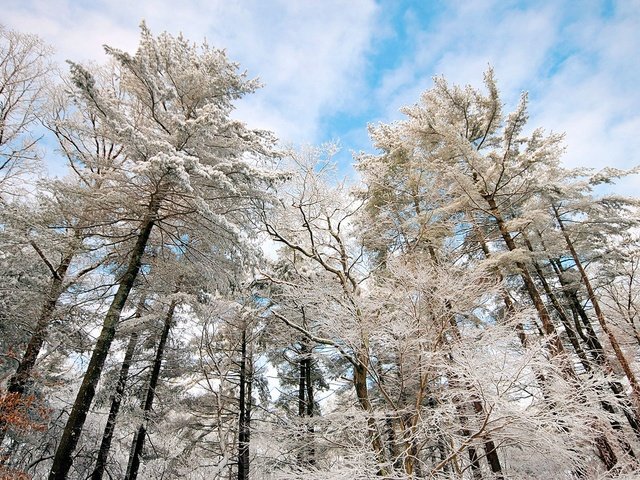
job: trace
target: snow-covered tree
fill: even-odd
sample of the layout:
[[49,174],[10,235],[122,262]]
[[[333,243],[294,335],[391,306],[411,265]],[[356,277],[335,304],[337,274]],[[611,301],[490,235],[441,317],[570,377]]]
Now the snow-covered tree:
[[44,89],[53,66],[50,60],[51,49],[36,35],[17,32],[0,25],[0,200],[4,201],[9,192],[18,193],[13,189],[17,186],[14,180],[27,171],[35,171],[35,162],[39,157],[37,142],[38,138],[36,131],[38,114],[45,100]]
[[224,52],[205,45],[198,48],[183,38],[162,34],[156,39],[143,24],[140,47],[134,56],[108,47],[107,52],[120,67],[119,96],[115,97],[110,89],[101,87],[87,68],[73,64],[72,75],[78,104],[104,123],[104,135],[122,148],[125,161],[122,169],[114,172],[104,183],[95,201],[111,207],[119,216],[115,220],[131,227],[131,241],[126,266],[117,281],[117,290],[108,311],[85,375],[56,453],[49,478],[65,478],[71,466],[72,458],[124,306],[140,270],[142,258],[154,227],[176,247],[186,249],[200,239],[190,237],[203,230],[189,229],[190,224],[204,225],[216,239],[216,248],[232,253],[245,243],[240,226],[245,222],[246,212],[242,207],[255,197],[262,197],[264,185],[275,176],[258,165],[259,159],[270,155],[271,138],[267,133],[248,129],[241,123],[230,119],[233,101],[256,88],[258,84],[237,73],[237,66],[228,61]]

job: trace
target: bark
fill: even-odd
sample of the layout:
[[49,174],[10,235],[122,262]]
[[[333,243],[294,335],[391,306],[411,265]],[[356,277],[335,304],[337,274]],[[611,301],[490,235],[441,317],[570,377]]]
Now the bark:
[[121,313],[140,270],[142,258],[152,230],[160,204],[161,197],[154,195],[149,205],[147,214],[143,221],[125,273],[120,280],[118,288],[103,322],[103,327],[92,354],[89,364],[73,406],[54,456],[54,460],[49,475],[49,480],[66,480],[73,461],[72,455],[76,447],[90,407],[95,394],[95,390],[101,375],[104,364],[114,337]]
[[[525,264],[521,262],[514,262],[520,271],[520,275],[542,323],[543,332],[548,339],[549,351],[552,357],[560,357],[562,371],[566,380],[570,382],[577,382],[578,378],[573,367],[566,358],[562,358],[565,352],[562,343],[536,285],[533,280]],[[490,207],[490,212],[496,222],[501,235],[509,251],[515,251],[517,246],[503,218],[495,200],[491,195],[485,195],[485,199]],[[602,435],[598,435],[595,440],[599,455],[608,470],[612,469],[618,461],[607,439]],[[582,476],[580,471],[575,472]],[[549,405],[553,409],[553,404]]]
[[[95,468],[91,476],[91,480],[101,480],[103,476],[112,440],[116,422],[123,396],[138,338],[138,332],[133,332],[130,336],[124,358],[120,370],[115,392],[111,398],[111,404],[108,419],[104,430]],[[135,317],[139,319],[142,315],[144,307],[144,297],[140,302]]]
[[[485,454],[491,470],[494,474],[495,478],[500,480],[504,478],[502,474],[502,469],[497,452],[497,447],[491,438],[486,435],[482,435],[485,438],[484,445]],[[474,409],[477,415],[485,415],[484,407],[480,401],[474,395],[473,404]]]
[[307,409],[306,400],[306,393],[307,389],[306,382],[307,378],[306,371],[306,359],[304,358],[305,350],[304,345],[303,345],[300,352],[301,358],[298,365],[299,371],[298,400],[298,417],[305,417]]
[[[310,418],[314,416],[314,407],[315,403],[313,390],[312,377],[312,361],[311,356],[310,352],[306,361],[306,377],[307,399],[307,410],[306,415]],[[314,434],[314,426],[310,422],[307,428],[308,438],[308,463],[311,465],[315,465],[315,461]]]
[[[573,313],[576,330],[582,340],[587,344],[588,350],[595,364],[604,369],[607,373],[611,372],[612,368],[604,354],[604,350],[580,301],[576,292],[563,276],[564,269],[558,259],[548,259],[561,285],[565,297],[568,302]],[[640,438],[640,425],[625,395],[622,385],[616,381],[607,382],[611,390],[614,394],[626,419],[638,438]],[[635,454],[632,448],[622,435],[618,435],[622,450],[635,459]],[[603,409],[609,413],[615,413],[614,405],[603,399],[601,403]],[[611,419],[610,423],[616,432],[622,432],[622,425],[616,420]],[[547,250],[543,242],[542,242],[543,249]],[[583,326],[587,333],[582,330]]]
[[[485,454],[491,470],[495,474],[495,478],[499,479],[503,479],[502,470],[495,444],[488,435],[484,435],[485,440],[484,443]],[[451,330],[456,341],[461,341],[462,337],[456,321],[453,315],[451,303],[448,300],[446,304],[448,312],[450,312],[448,320]],[[476,448],[470,445],[469,450],[469,455],[474,478],[481,478],[481,473]],[[485,413],[484,408],[478,398],[472,385],[468,384],[464,388],[472,392],[472,403],[476,415],[481,416]],[[465,436],[471,437],[472,433],[466,428],[467,418],[464,412],[464,405],[460,405],[456,407],[460,415],[461,423],[463,427],[461,433]],[[481,234],[480,230],[476,228],[475,232],[484,254],[488,258],[490,253],[485,241]],[[519,324],[518,332],[521,342],[525,347],[526,341],[522,326]],[[514,309],[507,294],[505,294],[505,307],[509,310]],[[496,273],[501,280],[502,278],[500,271],[496,268]],[[454,374],[451,379],[456,383],[458,382],[457,378]],[[432,257],[436,263],[435,256]]]
[[[532,263],[538,279],[543,288],[545,294],[553,306],[564,327],[566,335],[581,363],[585,371],[589,372],[593,369],[586,355],[579,342],[576,332],[573,328],[569,319],[563,307],[547,281],[541,266],[537,261],[533,261]],[[523,234],[527,248],[533,253],[534,251],[533,247],[527,236]]]
[[[484,254],[485,258],[490,258],[491,254],[485,239],[480,229],[476,226],[473,227],[478,241]],[[527,348],[527,339],[525,329],[521,322],[516,323],[516,331],[520,342],[523,348]],[[515,308],[511,299],[507,291],[503,288],[502,293],[502,299],[505,306],[505,311],[507,314],[515,311]],[[504,278],[497,266],[494,270],[498,280],[502,284]]]
[[[306,417],[311,418],[313,415],[314,406],[313,387],[311,373],[312,363],[311,358],[311,354],[305,339],[303,339],[300,350],[299,371],[298,400],[298,415],[301,419]],[[308,424],[306,430],[308,435],[300,437],[303,447],[300,452],[298,460],[300,464],[312,465],[315,464],[315,452],[313,444],[313,434],[314,430],[313,425]]]
[[367,382],[368,366],[368,358],[365,352],[357,352],[355,361],[353,364],[353,380],[358,402],[363,411],[367,412],[367,423],[369,436],[374,451],[377,457],[380,468],[379,475],[383,475],[386,473],[384,447],[382,439],[374,418],[372,417],[373,409],[369,397]]
[[[65,256],[59,266],[53,271],[48,293],[34,330],[28,343],[26,349],[14,375],[9,380],[7,390],[7,395],[12,395],[23,396],[32,377],[32,372],[47,335],[49,326],[58,301],[65,288],[64,281],[70,264],[75,254],[75,248],[70,253]],[[0,421],[0,444],[1,446],[7,432],[8,426],[5,422]]]
[[[520,271],[520,275],[542,323],[542,328],[548,339],[549,350],[552,356],[557,356],[564,353],[564,348],[557,333],[554,325],[535,284],[525,264],[521,262],[514,262]],[[496,222],[502,237],[509,251],[513,251],[517,249],[516,243],[508,230],[505,222],[499,210],[495,200],[491,195],[486,195],[485,199],[490,207],[490,211]],[[566,374],[570,376],[575,376],[573,369],[565,363],[564,368]]]
[[[476,448],[472,445],[469,445],[468,450],[467,448],[472,473],[474,480],[480,480],[483,478],[482,475],[479,458]],[[472,432],[468,430],[465,426],[461,430],[461,434],[465,437],[472,438]],[[466,416],[460,415],[461,424],[466,425],[468,421]]]
[[598,301],[597,297],[566,228],[557,207],[554,205],[552,206],[554,214],[573,260],[580,274],[581,280],[587,291],[589,300],[593,307],[600,326],[607,337],[614,351],[616,358],[621,366],[630,384],[632,391],[632,397],[637,417],[640,412],[640,385],[623,352],[616,337],[610,328]]
[[[463,402],[457,402],[456,409],[459,415],[461,426],[461,434],[467,438],[472,439],[477,436],[483,439],[483,445],[488,464],[496,479],[503,479],[502,469],[496,446],[490,436],[485,433],[475,434],[465,426],[469,423],[467,411],[469,403]],[[471,405],[476,416],[483,421],[487,420],[482,418],[485,414],[485,410],[476,393],[473,385],[466,383],[464,385],[460,384],[456,374],[452,371],[451,376],[452,386],[471,392]],[[468,451],[472,472],[475,479],[480,479],[482,476],[478,453],[474,445],[470,444]],[[456,328],[454,330],[456,337],[460,335]]]
[[173,300],[170,305],[166,315],[153,363],[150,378],[145,397],[141,405],[143,416],[142,420],[132,442],[125,480],[135,480],[137,477],[146,436],[147,428],[151,415],[156,388],[158,383],[165,349],[172,324],[177,301]]
[[247,416],[246,398],[247,396],[246,390],[247,380],[247,353],[246,328],[242,329],[241,347],[241,351],[239,397],[239,412],[238,457],[238,480],[248,480],[249,476],[249,420]]
[[[557,259],[549,258],[549,261],[563,289],[563,293],[574,315],[574,324],[579,335],[586,343],[589,348],[589,352],[598,365],[603,365],[607,362],[604,354],[604,350],[594,330],[590,320],[580,300],[574,287],[564,278],[563,274],[566,270],[562,266],[561,262]],[[543,248],[546,249],[542,241]],[[541,233],[537,234],[541,237]]]

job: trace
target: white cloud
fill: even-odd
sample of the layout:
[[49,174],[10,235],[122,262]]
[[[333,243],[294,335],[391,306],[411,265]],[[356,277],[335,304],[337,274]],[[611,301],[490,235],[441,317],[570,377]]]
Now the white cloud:
[[[318,142],[324,136],[322,120],[342,113],[372,111],[371,122],[399,119],[398,107],[416,102],[421,92],[430,87],[432,75],[443,74],[453,82],[480,85],[487,64],[493,65],[508,109],[516,104],[521,89],[530,91],[532,124],[567,133],[567,164],[628,167],[639,162],[640,137],[637,133],[640,105],[640,67],[636,59],[640,42],[640,1],[614,2],[614,14],[606,14],[603,2],[548,1],[524,3],[489,0],[443,3],[437,17],[426,19],[410,1],[401,16],[403,32],[386,15],[392,9],[388,3],[369,0],[308,2],[283,0],[230,2],[221,0],[159,1],[105,0],[88,3],[71,0],[4,0],[2,22],[12,28],[38,33],[58,49],[60,59],[104,59],[102,43],[131,51],[137,44],[139,21],[144,18],[152,31],[184,32],[186,37],[197,42],[206,37],[211,45],[226,47],[230,57],[265,83],[265,88],[241,101],[236,114],[252,126],[274,130],[285,142]],[[388,65],[372,64],[372,47],[398,38],[402,32],[407,40],[404,50],[394,51],[393,70]],[[342,143],[346,150],[364,148],[365,124],[343,133]],[[367,84],[370,68],[387,68],[374,88]]]
[[102,44],[133,51],[137,44],[139,22],[144,19],[153,32],[169,31],[174,34],[182,31],[188,39],[198,43],[206,37],[210,44],[227,49],[232,60],[239,61],[242,69],[248,69],[250,76],[259,76],[265,85],[264,89],[240,102],[237,115],[253,126],[272,129],[286,141],[317,141],[319,120],[324,113],[345,107],[361,86],[360,79],[378,8],[372,0],[307,2],[294,2],[285,0],[233,2],[218,0],[198,0],[186,2],[117,0],[89,3],[66,0],[38,0],[22,1],[10,0],[3,5],[3,22],[11,28],[38,34],[57,49],[59,59],[87,60],[104,60]]
[[[385,75],[375,95],[381,111],[381,120],[397,119],[399,106],[416,103],[422,91],[431,86],[430,76],[443,74],[454,83],[481,85],[483,72],[490,63],[494,68],[507,109],[514,107],[521,90],[530,91],[531,124],[555,131],[566,132],[567,151],[564,160],[567,165],[601,168],[607,165],[628,168],[640,162],[640,136],[638,130],[640,119],[640,66],[636,59],[640,42],[640,2],[615,2],[614,15],[606,15],[600,1],[587,4],[567,2],[532,2],[528,5],[487,0],[457,3],[441,15],[440,20],[414,32],[415,48],[399,67]],[[640,186],[640,178],[625,182],[625,191],[632,193],[629,184]],[[406,28],[417,28],[411,22]]]

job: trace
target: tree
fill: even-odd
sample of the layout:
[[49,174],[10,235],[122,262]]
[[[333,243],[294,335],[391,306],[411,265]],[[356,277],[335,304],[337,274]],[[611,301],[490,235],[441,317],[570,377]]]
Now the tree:
[[43,91],[48,77],[52,69],[52,65],[49,59],[51,51],[36,35],[19,33],[0,25],[0,200],[4,201],[14,179],[33,166],[34,161],[39,157],[36,147],[37,139],[34,135],[38,114],[44,99]]
[[[535,248],[529,240],[531,232],[545,230],[552,220],[547,207],[540,207],[540,202],[547,194],[550,176],[557,178],[562,170],[558,163],[562,148],[560,135],[546,135],[540,128],[526,136],[524,130],[528,117],[526,94],[512,115],[504,116],[492,70],[485,75],[486,94],[470,87],[450,86],[443,78],[435,79],[435,87],[423,94],[419,103],[402,110],[409,118],[393,125],[382,125],[371,128],[372,139],[383,154],[360,157],[360,168],[366,173],[371,196],[367,206],[374,228],[370,237],[378,240],[377,251],[381,250],[379,238],[392,238],[393,242],[381,245],[384,254],[425,249],[438,262],[437,246],[442,244],[458,246],[460,253],[458,262],[475,263],[481,260],[492,269],[499,280],[505,282],[504,312],[508,314],[519,303],[530,301],[539,317],[530,326],[515,324],[523,348],[531,347],[531,327],[539,330],[549,351],[550,360],[558,367],[568,388],[584,391],[563,342],[564,334],[586,366],[588,362],[564,310],[551,286],[554,282],[545,275]],[[616,455],[606,436],[597,433],[593,439],[601,459],[609,470],[617,464]],[[553,411],[558,405],[551,397],[549,372],[547,366],[536,373],[538,387],[545,391],[549,408]],[[633,456],[628,443],[622,439],[624,451]],[[611,413],[608,401],[602,400],[603,408]],[[619,430],[617,420],[611,420],[611,427]],[[554,314],[562,321],[558,328]]]
[[256,89],[257,83],[237,74],[235,65],[228,61],[223,51],[213,49],[205,45],[200,50],[182,38],[163,34],[155,39],[143,24],[140,47],[134,56],[109,48],[105,49],[121,68],[120,86],[122,97],[114,98],[108,90],[101,89],[89,71],[78,65],[71,66],[78,104],[100,118],[105,125],[105,135],[123,148],[127,169],[116,173],[106,181],[112,186],[98,200],[112,203],[116,194],[118,210],[132,227],[130,250],[126,268],[118,280],[118,286],[58,447],[49,479],[65,478],[71,466],[72,458],[123,308],[140,270],[145,249],[156,225],[160,234],[166,234],[178,248],[188,248],[184,241],[190,235],[189,222],[206,225],[216,239],[219,249],[234,250],[243,245],[238,227],[245,220],[240,207],[250,198],[263,195],[259,188],[274,176],[254,165],[248,156],[268,156],[271,137],[264,132],[248,130],[241,123],[230,120],[232,101]]

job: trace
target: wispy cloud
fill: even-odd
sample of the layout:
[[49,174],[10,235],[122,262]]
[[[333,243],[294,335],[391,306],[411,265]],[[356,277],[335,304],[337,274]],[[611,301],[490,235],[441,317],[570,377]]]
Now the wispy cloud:
[[[413,52],[400,65],[383,76],[377,85],[374,97],[379,105],[379,119],[383,121],[400,117],[397,109],[402,105],[416,103],[421,91],[430,86],[432,75],[443,75],[455,83],[481,85],[482,72],[490,65],[494,66],[506,106],[513,107],[521,91],[530,91],[531,124],[566,134],[567,150],[563,161],[570,166],[590,166],[596,168],[612,165],[624,168],[640,163],[640,94],[637,87],[640,83],[640,65],[637,61],[640,42],[640,2],[503,2],[487,0],[450,4],[436,20],[422,27],[408,14],[405,28],[414,30]],[[627,191],[631,191],[631,184],[640,185],[640,179],[627,181]]]
[[[426,2],[370,0],[306,2],[282,0],[230,2],[219,0],[192,0],[187,2],[112,0],[81,2],[69,0],[4,0],[2,22],[12,28],[38,33],[58,49],[59,58],[103,60],[102,43],[132,51],[137,45],[139,20],[145,19],[153,32],[181,32],[196,43],[206,37],[210,44],[227,48],[230,57],[264,82],[265,88],[240,103],[237,115],[255,127],[273,129],[286,142],[314,142],[339,137],[346,149],[367,149],[366,123],[400,118],[399,107],[417,102],[421,92],[430,87],[432,75],[444,75],[456,83],[480,85],[483,71],[492,64],[508,108],[514,106],[522,89],[530,92],[532,124],[567,133],[567,165],[628,167],[640,162],[640,92],[640,65],[637,61],[640,39],[640,0],[611,1],[520,1],[478,0],[467,2]],[[348,163],[348,153],[339,158]]]
[[273,129],[286,141],[317,142],[319,120],[327,111],[345,106],[359,89],[365,55],[373,32],[373,21],[378,8],[372,0],[307,2],[293,2],[284,0],[235,2],[203,0],[177,3],[167,0],[150,2],[125,0],[89,2],[32,0],[20,1],[5,2],[3,19],[10,27],[39,34],[57,49],[59,58],[78,60],[92,59],[100,61],[104,59],[103,44],[131,51],[137,46],[138,25],[143,18],[154,33],[168,31],[175,34],[181,32],[192,41],[199,42],[206,38],[210,44],[227,49],[232,60],[238,61],[251,77],[259,76],[265,85],[264,89],[240,103],[237,115],[257,127]]

